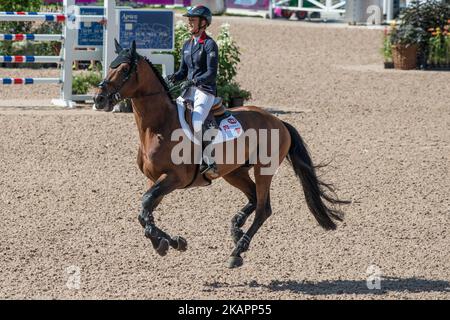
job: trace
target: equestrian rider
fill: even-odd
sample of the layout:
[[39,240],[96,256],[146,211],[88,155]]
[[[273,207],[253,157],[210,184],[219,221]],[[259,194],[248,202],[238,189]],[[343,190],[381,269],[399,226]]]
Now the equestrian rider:
[[[205,31],[212,21],[212,15],[210,10],[206,6],[198,5],[189,9],[183,16],[188,17],[188,26],[192,37],[184,43],[182,50],[182,57],[179,70],[175,73],[167,77],[167,81],[172,83],[178,81],[183,81],[181,87],[182,91],[181,96],[185,99],[193,101],[193,109],[192,118],[194,133],[196,137],[200,138],[203,142],[203,149],[212,142],[202,140],[202,133],[208,130],[212,125],[204,123],[213,105],[216,94],[216,82],[218,66],[218,47],[215,41],[207,35]],[[203,174],[210,170],[216,170],[215,160],[210,157],[204,156],[200,171]]]

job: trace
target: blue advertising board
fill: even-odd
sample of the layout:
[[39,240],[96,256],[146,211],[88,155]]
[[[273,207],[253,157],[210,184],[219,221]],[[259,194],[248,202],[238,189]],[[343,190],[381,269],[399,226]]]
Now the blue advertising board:
[[124,47],[130,47],[133,40],[136,40],[137,48],[139,49],[154,50],[165,50],[169,51],[174,49],[174,15],[173,11],[167,10],[121,10],[119,14],[119,32],[120,44]]
[[[94,22],[81,22],[77,37],[77,47],[103,47],[103,27],[100,23]],[[80,6],[80,15],[104,15],[104,7],[98,7]]]
[[270,2],[270,0],[227,0],[225,1],[227,9],[228,8],[244,9],[251,10],[269,10]]

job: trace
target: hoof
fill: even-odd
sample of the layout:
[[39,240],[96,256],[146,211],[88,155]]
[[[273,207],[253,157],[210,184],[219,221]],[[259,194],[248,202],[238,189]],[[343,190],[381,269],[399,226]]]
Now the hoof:
[[232,236],[235,246],[236,245],[240,239],[241,239],[244,234],[244,233],[241,229],[237,229],[239,230],[233,231]]
[[229,264],[228,266],[231,270],[231,268],[235,268],[239,267],[243,265],[243,257],[231,256],[229,260]]
[[161,238],[158,246],[156,250],[159,255],[161,256],[165,256],[167,254],[169,247],[169,241],[167,239],[163,238]]
[[173,237],[171,242],[173,243],[172,247],[177,250],[183,252],[187,250],[187,242],[185,238],[178,236],[174,236],[176,237]]

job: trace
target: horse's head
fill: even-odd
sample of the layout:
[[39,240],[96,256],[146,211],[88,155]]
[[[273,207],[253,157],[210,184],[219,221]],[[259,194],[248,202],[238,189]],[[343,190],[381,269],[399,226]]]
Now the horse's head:
[[106,77],[99,85],[94,100],[96,109],[102,109],[105,111],[111,111],[115,105],[123,99],[133,97],[139,86],[137,82],[137,70],[140,57],[136,51],[136,44],[134,40],[130,49],[123,49],[119,43],[115,39],[116,52],[118,55],[115,60],[111,63],[110,68]]

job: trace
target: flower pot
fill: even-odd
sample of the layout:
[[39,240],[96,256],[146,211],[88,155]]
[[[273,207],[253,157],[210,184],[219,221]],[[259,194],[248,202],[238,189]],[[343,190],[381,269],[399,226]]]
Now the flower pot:
[[416,69],[417,65],[417,56],[418,46],[415,44],[408,46],[399,44],[392,46],[392,56],[394,64],[395,69],[405,70],[409,70]]
[[392,62],[384,62],[384,68],[387,69],[393,69],[394,67],[394,63]]
[[244,102],[244,99],[240,97],[234,97],[232,98],[231,99],[230,104],[230,108],[238,107],[243,106]]

